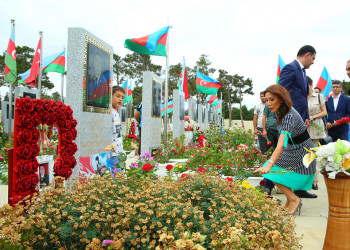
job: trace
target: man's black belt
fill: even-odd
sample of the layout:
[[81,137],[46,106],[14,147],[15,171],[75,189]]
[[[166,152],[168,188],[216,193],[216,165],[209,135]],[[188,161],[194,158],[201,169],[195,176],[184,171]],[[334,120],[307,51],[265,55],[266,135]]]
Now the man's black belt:
[[292,137],[292,141],[291,140],[289,137],[288,140],[288,144],[294,145],[293,144],[292,142],[293,141],[294,143],[295,144],[299,144],[305,141],[310,138],[309,134],[307,130],[304,131],[304,132],[297,136],[293,137]]

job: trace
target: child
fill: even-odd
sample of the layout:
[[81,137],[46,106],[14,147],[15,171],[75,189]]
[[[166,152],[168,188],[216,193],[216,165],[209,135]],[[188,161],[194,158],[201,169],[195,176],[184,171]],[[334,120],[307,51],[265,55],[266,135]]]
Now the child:
[[121,133],[121,120],[119,114],[117,110],[122,104],[124,100],[125,95],[125,91],[122,87],[118,86],[113,86],[112,91],[112,119],[113,129],[112,142],[115,143],[115,153],[112,154],[112,170],[114,171],[116,164],[119,162],[116,153],[124,152],[123,147],[123,139]]

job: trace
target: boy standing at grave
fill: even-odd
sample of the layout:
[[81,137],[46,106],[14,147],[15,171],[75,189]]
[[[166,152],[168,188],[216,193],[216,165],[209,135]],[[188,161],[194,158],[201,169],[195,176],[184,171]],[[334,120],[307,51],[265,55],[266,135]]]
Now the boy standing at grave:
[[122,87],[118,86],[113,86],[112,93],[112,118],[113,130],[112,141],[115,145],[115,153],[112,154],[112,170],[114,171],[116,165],[119,161],[117,156],[116,153],[124,152],[123,147],[123,139],[121,135],[121,128],[122,130],[121,124],[121,120],[119,114],[117,110],[122,104],[124,100],[125,95],[125,91]]

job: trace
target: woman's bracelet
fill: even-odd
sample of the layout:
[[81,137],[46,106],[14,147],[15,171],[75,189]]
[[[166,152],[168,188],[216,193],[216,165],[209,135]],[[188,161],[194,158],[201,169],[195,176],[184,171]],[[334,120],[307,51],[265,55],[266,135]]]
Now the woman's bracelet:
[[273,166],[276,164],[270,159],[269,158],[268,162],[272,163]]

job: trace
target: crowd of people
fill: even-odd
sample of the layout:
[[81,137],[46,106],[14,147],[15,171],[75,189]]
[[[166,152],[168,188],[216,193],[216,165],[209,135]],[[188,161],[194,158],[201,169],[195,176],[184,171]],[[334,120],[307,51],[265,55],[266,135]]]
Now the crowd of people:
[[[316,56],[316,49],[309,45],[305,45],[297,52],[297,58],[282,69],[278,85],[273,85],[260,93],[260,103],[254,107],[254,132],[258,137],[259,147],[264,155],[270,147],[275,148],[269,160],[261,167],[257,169],[265,178],[266,187],[270,193],[275,184],[283,192],[287,199],[285,206],[289,214],[300,213],[302,202],[300,198],[317,198],[317,195],[307,192],[312,189],[318,190],[318,175],[315,161],[306,168],[302,160],[307,151],[305,150],[331,141],[348,140],[349,136],[349,124],[336,122],[344,117],[350,117],[350,97],[342,93],[342,81],[332,80],[332,95],[327,98],[320,93],[321,89],[313,86],[313,80],[306,75],[306,70],[314,63]],[[350,79],[350,59],[346,64],[346,72]]]

